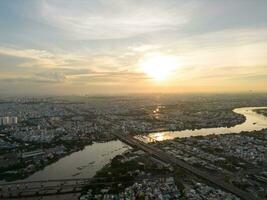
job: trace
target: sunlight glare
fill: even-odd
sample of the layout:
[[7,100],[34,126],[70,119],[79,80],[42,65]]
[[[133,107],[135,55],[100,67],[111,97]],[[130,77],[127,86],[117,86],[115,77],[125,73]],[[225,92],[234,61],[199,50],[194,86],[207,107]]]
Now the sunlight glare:
[[164,80],[168,78],[179,66],[179,63],[177,57],[168,55],[153,55],[155,56],[148,57],[144,59],[140,62],[140,67],[143,72],[155,80]]

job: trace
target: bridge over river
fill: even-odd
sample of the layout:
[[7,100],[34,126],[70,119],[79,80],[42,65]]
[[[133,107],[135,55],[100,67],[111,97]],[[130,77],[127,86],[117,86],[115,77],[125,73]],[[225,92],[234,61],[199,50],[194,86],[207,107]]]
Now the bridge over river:
[[[61,179],[47,180],[31,181],[27,181],[12,183],[8,183],[0,184],[0,199],[15,199],[28,197],[51,196],[72,193],[80,193],[85,187],[94,186],[107,186],[118,185],[117,181],[110,177],[101,177],[97,178],[93,178],[83,179],[84,178],[76,179]],[[159,176],[153,177],[140,177],[134,180],[126,180],[122,182],[125,184],[127,183],[132,184],[135,182],[141,182],[145,180],[161,180],[166,178],[169,176],[163,175]]]
[[[94,185],[107,185],[118,184],[105,178],[90,178],[88,179],[66,179],[34,181],[9,183],[0,184],[0,198],[6,198],[4,199],[32,196],[42,196],[58,194],[72,193],[76,193],[81,191],[85,186]],[[260,199],[226,182],[198,169],[183,161],[173,157],[163,151],[129,136],[124,136],[120,134],[113,134],[123,142],[135,148],[141,149],[149,154],[154,157],[161,160],[166,163],[168,163],[175,167],[180,167],[206,181],[213,185],[233,194],[239,197],[244,200],[260,200]]]
[[166,163],[168,163],[175,167],[179,167],[184,169],[188,172],[191,173],[215,186],[233,194],[239,197],[244,200],[261,200],[251,194],[244,191],[238,188],[231,184],[227,183],[224,181],[196,168],[189,164],[181,160],[176,158],[161,150],[139,140],[131,137],[129,136],[124,136],[120,134],[113,134],[115,135],[123,142],[135,148],[139,148],[148,153],[152,156]]
[[101,177],[103,178],[93,178],[65,179],[44,180],[34,181],[28,181],[16,182],[0,184],[0,199],[8,199],[26,197],[41,196],[45,196],[58,194],[75,193],[81,192],[82,190],[85,186],[96,185],[111,185],[115,183],[111,180],[105,177]]
[[[104,178],[89,178],[85,179],[81,178],[79,179],[67,179],[47,180],[35,181],[19,182],[0,184],[0,198],[15,198],[27,196],[41,196],[57,194],[71,193],[75,193],[79,192],[86,186],[98,184],[104,185],[117,184],[114,182],[108,181]],[[206,181],[213,185],[231,193],[245,200],[258,200],[260,199],[250,194],[209,174],[198,169],[183,161],[173,157],[159,149],[154,148],[152,145],[146,143],[162,140],[156,137],[159,133],[148,135],[145,140],[136,139],[132,137],[119,134],[114,134],[118,139],[132,147],[140,149],[161,160],[166,163],[168,163],[175,167],[180,167]],[[180,137],[198,135],[205,135],[215,133],[222,134],[232,132],[241,132],[241,130],[251,131],[254,130],[260,130],[267,127],[267,118],[255,113],[254,110],[261,108],[241,108],[234,111],[246,115],[246,122],[240,125],[238,125],[232,128],[224,128],[204,129],[193,131],[183,131],[177,132]],[[174,138],[177,134],[169,133],[166,137],[166,133],[161,133],[165,135],[165,136],[160,138],[169,139]],[[93,181],[97,179],[97,183]]]

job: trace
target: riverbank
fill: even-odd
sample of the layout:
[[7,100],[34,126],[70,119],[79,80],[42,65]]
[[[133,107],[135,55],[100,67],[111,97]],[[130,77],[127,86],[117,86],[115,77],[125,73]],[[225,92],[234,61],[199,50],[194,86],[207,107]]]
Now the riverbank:
[[258,114],[255,110],[266,109],[267,107],[245,107],[243,108],[237,108],[232,111],[236,113],[245,116],[246,119],[244,123],[235,125],[236,126],[230,127],[208,128],[203,128],[195,130],[172,131],[159,132],[155,133],[150,133],[146,135],[149,137],[143,136],[141,135],[137,138],[147,142],[151,142],[151,138],[154,140],[161,141],[166,140],[170,140],[178,137],[179,138],[195,136],[204,136],[214,134],[238,133],[239,133],[243,131],[254,131],[261,130],[265,128],[267,128],[267,117],[263,116],[262,114]]
[[265,109],[256,109],[255,112],[257,112],[257,113],[265,116],[266,118],[267,116],[267,108]]
[[73,153],[63,158],[52,164],[47,166],[42,170],[35,173],[29,177],[23,180],[27,181],[38,180],[57,179],[80,178],[90,178],[94,176],[98,170],[110,162],[110,160],[117,155],[119,155],[126,151],[129,147],[123,143],[117,140],[106,142],[96,142],[91,145],[86,146],[83,150]]
[[176,138],[172,140],[166,140],[152,144],[156,149],[161,149],[166,153],[173,157],[183,161],[200,170],[212,176],[216,176],[216,178],[229,183],[247,192],[252,194],[260,199],[265,199],[267,195],[266,185],[267,181],[267,174],[266,170],[267,164],[267,149],[266,145],[267,139],[267,129],[263,129],[258,131],[254,131],[235,133],[222,134],[218,135],[214,134],[205,136],[199,136],[180,138]]
[[[152,144],[156,149],[160,149],[174,158],[181,160],[195,167],[208,174],[213,175],[220,180],[247,192],[249,195],[250,191],[258,200],[264,198],[267,193],[264,188],[264,181],[266,181],[267,173],[264,171],[265,167],[264,152],[267,152],[265,145],[267,138],[267,128],[266,130],[249,132],[232,133],[221,135],[213,135],[181,138],[177,138],[171,141],[164,141]],[[204,196],[214,199],[239,199],[238,197],[217,188],[205,181],[196,177],[191,173],[187,173],[186,170],[177,169],[157,159],[150,157],[150,155],[140,150],[134,150],[125,155],[114,158],[110,164],[102,169],[96,176],[108,178],[111,184],[106,184],[101,181],[100,185],[88,186],[80,198],[81,200],[104,197],[108,199],[128,197],[138,197],[141,191],[143,197],[148,197],[152,195],[157,199],[161,196],[168,195],[169,197],[173,194],[172,191],[175,190],[176,197],[173,199],[198,199]],[[172,185],[172,190],[167,190],[168,186]],[[154,185],[161,186],[158,188]]]
[[[10,154],[5,154],[8,156],[14,156],[15,163],[17,159],[17,163],[10,168],[8,163],[5,168],[2,167],[0,170],[0,180],[10,182],[15,181],[22,180],[30,176],[36,172],[42,170],[47,166],[52,164],[65,157],[71,154],[84,149],[87,145],[91,145],[94,143],[90,140],[83,141],[66,141],[59,143],[47,144],[43,144],[37,148],[35,144],[36,148],[32,148],[27,151]],[[35,157],[30,157],[31,154]],[[3,166],[5,165],[3,162],[2,164]],[[4,160],[5,158],[0,159]]]
[[[238,108],[233,110],[236,114],[241,115],[246,119],[244,123],[228,128],[227,127],[211,128],[205,128],[193,130],[176,131],[170,132],[170,131],[154,133],[149,133],[148,136],[159,141],[171,139],[178,137],[203,136],[213,134],[223,134],[232,132],[233,133],[237,133],[243,131],[249,131],[260,130],[267,127],[267,118],[260,114],[258,114],[258,110],[260,113],[266,107],[249,107],[247,108]],[[17,174],[11,171],[10,175],[11,179],[9,181],[13,181],[19,179],[24,179],[31,176],[32,174],[37,173],[38,175],[38,171],[45,171],[45,168],[52,165],[62,159],[76,153],[80,151],[84,151],[85,146],[89,144],[83,143],[79,143],[79,148],[75,149],[71,144],[65,144],[67,151],[63,154],[56,156],[58,157],[53,157],[46,162],[41,165],[38,164],[37,167],[32,167],[31,171],[21,172]],[[77,167],[78,171],[74,170],[75,172],[70,177],[82,177],[80,172],[83,168],[87,168],[89,164],[96,161],[92,161],[86,164]],[[109,153],[107,147],[102,147],[107,149],[107,151],[100,156],[107,155],[112,151],[112,147]],[[29,164],[23,167],[25,170]],[[104,142],[103,145],[108,143],[110,142]],[[50,176],[52,179],[57,177]],[[147,139],[146,138],[142,136],[143,139]],[[100,143],[94,143],[99,145]],[[5,175],[4,177],[9,177]],[[57,174],[51,173],[55,175]]]

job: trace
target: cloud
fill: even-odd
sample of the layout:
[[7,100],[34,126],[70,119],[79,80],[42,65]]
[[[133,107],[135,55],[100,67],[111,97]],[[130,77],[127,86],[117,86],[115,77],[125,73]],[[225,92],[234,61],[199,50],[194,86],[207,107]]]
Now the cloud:
[[11,83],[18,84],[18,85],[22,83],[39,83],[41,84],[62,83],[57,80],[51,79],[47,79],[35,77],[16,77],[14,78],[10,78],[0,79],[1,82],[6,83]]
[[130,50],[135,52],[139,52],[141,53],[149,51],[158,49],[160,47],[157,45],[141,45],[139,46],[133,46],[129,47]]
[[251,81],[256,82],[261,79],[266,78],[267,78],[267,69],[266,65],[261,65],[263,66],[222,66],[200,67],[202,66],[188,67],[188,69],[183,69],[183,77],[180,79],[183,81],[188,81],[193,80],[199,83],[202,82],[211,83],[215,85],[221,83],[226,83],[230,81],[250,80]]
[[[205,83],[216,85],[223,82],[228,85],[227,82],[248,80],[248,84],[259,83],[258,80],[265,80],[267,69],[266,53],[267,45],[266,13],[264,9],[267,2],[257,2],[246,0],[241,0],[222,2],[206,0],[201,1],[193,0],[147,0],[143,1],[125,0],[97,0],[93,1],[75,0],[36,0],[9,2],[8,6],[0,2],[0,8],[6,12],[0,12],[0,24],[2,25],[0,43],[0,73],[1,87],[5,89],[4,83],[13,83],[14,87],[20,87],[22,82],[26,84],[26,91],[32,82],[36,86],[47,85],[51,88],[67,88],[74,84],[78,89],[84,85],[96,85],[115,84],[120,84],[130,88],[135,88],[138,83],[146,88],[160,85],[148,80],[147,76],[143,74],[138,66],[140,59],[152,54],[158,54],[175,56],[183,62],[179,68],[166,82],[169,86],[178,88],[181,84],[186,85]],[[118,92],[122,88],[117,87]]]
[[41,18],[45,23],[63,30],[72,37],[78,39],[88,39],[92,40],[99,39],[111,39],[133,37],[142,34],[159,31],[168,30],[174,30],[188,22],[193,9],[196,7],[197,3],[189,3],[173,1],[168,4],[163,1],[158,1],[156,6],[154,1],[137,1],[116,0],[80,1],[60,1],[43,0],[40,4],[40,8]]
[[108,54],[102,54],[95,52],[94,54],[90,53],[82,52],[76,52],[68,53],[70,52],[53,53],[49,51],[44,50],[32,49],[22,49],[18,47],[12,47],[14,48],[0,46],[0,57],[3,61],[0,65],[4,68],[13,64],[18,68],[40,68],[53,69],[57,68],[68,69],[76,69],[85,70],[89,69],[94,71],[98,71],[125,70],[134,70],[133,66],[136,62],[139,56],[140,55],[126,55],[122,56],[117,52],[111,52]]
[[0,81],[6,83],[14,83],[18,84],[23,83],[48,83],[52,84],[57,83],[63,83],[65,80],[65,75],[61,73],[52,71],[47,71],[49,72],[41,72],[30,74],[22,74],[20,75],[15,73],[15,74],[10,73],[5,75],[0,76]]
[[0,54],[12,56],[27,58],[34,59],[48,58],[52,58],[53,56],[52,54],[47,52],[48,51],[43,50],[29,49],[19,49],[9,48],[1,47],[0,50]]
[[0,47],[0,55],[13,56],[13,57],[24,58],[24,61],[19,64],[19,66],[24,67],[38,66],[47,67],[52,67],[66,64],[66,58],[58,56],[55,55],[45,50],[29,49],[22,49],[14,48]]
[[98,71],[100,72],[95,72],[91,71],[90,73],[86,74],[73,75],[67,76],[68,81],[72,82],[73,83],[89,83],[87,84],[96,83],[107,83],[118,84],[123,82],[128,84],[132,82],[138,82],[143,81],[149,79],[144,73],[133,72],[125,71],[116,71],[104,72]]
[[49,72],[43,72],[35,73],[34,78],[39,81],[42,80],[40,81],[53,82],[58,82],[56,83],[64,82],[65,78],[66,78],[64,74],[62,73],[51,71],[47,71]]
[[28,83],[51,84],[62,84],[66,83],[79,84],[86,84],[99,83],[97,84],[106,83],[112,83],[114,84],[124,82],[126,83],[142,81],[148,79],[143,73],[139,72],[132,72],[125,70],[118,70],[106,71],[100,70],[96,71],[89,69],[62,68],[50,68],[45,70],[41,68],[35,72],[31,72],[27,71],[24,73],[8,72],[0,74],[0,81],[3,83],[11,83],[15,84]]

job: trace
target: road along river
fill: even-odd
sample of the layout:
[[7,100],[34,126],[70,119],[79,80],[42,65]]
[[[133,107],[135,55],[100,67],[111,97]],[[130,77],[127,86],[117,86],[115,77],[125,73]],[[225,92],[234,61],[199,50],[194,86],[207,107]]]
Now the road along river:
[[[73,153],[63,158],[28,177],[24,181],[44,180],[57,179],[86,178],[90,178],[94,176],[98,170],[99,170],[104,166],[109,163],[111,159],[117,155],[121,154],[126,151],[130,147],[121,142],[117,140],[118,141],[113,141],[101,143],[95,143],[91,145],[86,146],[83,150]],[[267,118],[262,115],[255,112],[253,110],[267,108],[267,107],[249,107],[245,108],[239,108],[232,110],[237,113],[242,114],[246,117],[246,121],[243,123],[229,128],[225,127],[215,128],[206,128],[195,130],[174,131],[172,132],[170,131],[154,133],[150,133],[148,136],[155,139],[159,141],[176,138],[177,137],[203,136],[211,134],[215,134],[238,133],[242,131],[250,131],[259,130],[267,128]]]
[[254,110],[261,109],[267,109],[267,107],[244,107],[242,108],[237,108],[233,110],[233,112],[244,115],[246,117],[246,121],[244,123],[231,127],[205,128],[193,130],[173,131],[156,132],[148,134],[148,137],[142,137],[137,139],[146,140],[146,142],[152,141],[148,138],[152,138],[155,140],[159,141],[168,140],[176,138],[188,137],[193,136],[204,136],[212,134],[220,134],[235,133],[239,133],[243,131],[248,131],[248,132],[261,130],[267,128],[267,117],[264,116],[255,112]]

